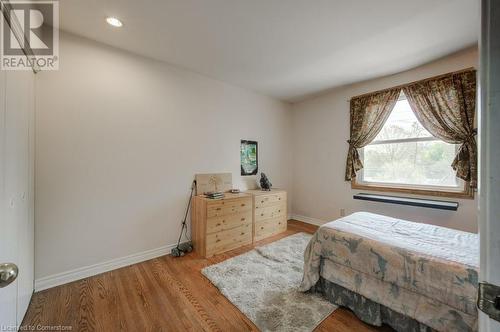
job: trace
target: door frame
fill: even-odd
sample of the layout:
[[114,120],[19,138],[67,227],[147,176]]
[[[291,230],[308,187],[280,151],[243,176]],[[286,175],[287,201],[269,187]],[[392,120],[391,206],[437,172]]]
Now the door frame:
[[[479,45],[480,63],[479,106],[479,173],[480,177],[479,184],[479,223],[480,245],[480,268],[479,281],[500,285],[500,221],[498,217],[500,213],[500,90],[500,2],[496,0],[481,0],[481,32]],[[479,310],[479,331],[484,332],[500,331],[500,323],[490,318],[483,312]]]

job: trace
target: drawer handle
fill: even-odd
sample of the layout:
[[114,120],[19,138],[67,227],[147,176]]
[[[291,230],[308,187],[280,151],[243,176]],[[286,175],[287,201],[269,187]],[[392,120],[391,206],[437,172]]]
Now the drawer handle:
[[263,212],[261,215],[262,216],[264,216]]
[[246,218],[241,218],[241,221],[245,221]]
[[281,210],[278,210],[278,212],[281,212]]
[[222,240],[218,239],[217,238],[216,243],[221,241]]
[[221,211],[220,210],[222,209],[220,207],[215,210]]
[[242,203],[244,204],[241,204],[242,208],[243,207],[247,204]]
[[221,223],[217,223],[216,227],[217,226],[221,226]]
[[261,230],[265,229],[263,228],[265,227],[261,227]]
[[244,231],[243,233],[242,231],[240,235],[245,235]]
[[264,200],[262,200],[261,203],[264,203]]

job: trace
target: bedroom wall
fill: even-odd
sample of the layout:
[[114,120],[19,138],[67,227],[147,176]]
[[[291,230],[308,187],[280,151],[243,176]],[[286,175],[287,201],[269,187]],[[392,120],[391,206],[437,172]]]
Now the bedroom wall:
[[236,188],[255,187],[256,177],[240,177],[239,155],[240,139],[250,139],[259,141],[259,170],[266,172],[276,188],[291,189],[291,122],[290,105],[165,63],[148,59],[68,34],[62,34],[60,44],[60,71],[38,73],[36,80],[37,95],[36,108],[36,276],[38,289],[47,287],[115,267],[127,262],[165,253],[177,240],[194,173],[232,172]]
[[444,73],[470,67],[478,67],[478,51],[474,47],[408,71],[385,77],[341,87],[293,105],[293,193],[294,200],[292,213],[294,218],[315,223],[322,223],[338,218],[340,214],[340,209],[345,209],[347,214],[358,211],[368,211],[419,222],[432,224],[474,232],[478,230],[477,209],[477,200],[458,200],[460,205],[457,212],[443,211],[423,208],[399,206],[381,203],[353,200],[352,195],[360,191],[351,189],[350,183],[344,181],[346,155],[348,146],[346,141],[349,137],[349,99],[353,96],[406,83]]

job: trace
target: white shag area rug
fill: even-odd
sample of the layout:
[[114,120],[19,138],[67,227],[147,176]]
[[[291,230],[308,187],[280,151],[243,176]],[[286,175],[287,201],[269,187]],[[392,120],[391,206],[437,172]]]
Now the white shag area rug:
[[304,261],[303,256],[311,235],[304,233],[298,233],[267,245],[256,248],[244,254],[229,259],[218,264],[212,265],[202,269],[202,274],[208,278],[221,292],[228,299],[237,307],[262,331],[311,331],[333,312],[337,307],[317,294],[303,293],[298,290],[302,278]]

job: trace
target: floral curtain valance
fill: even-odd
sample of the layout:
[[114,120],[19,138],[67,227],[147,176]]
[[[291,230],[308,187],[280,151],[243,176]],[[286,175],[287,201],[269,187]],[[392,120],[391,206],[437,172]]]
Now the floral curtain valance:
[[451,166],[456,172],[456,176],[468,182],[474,189],[477,185],[477,148],[474,125],[476,102],[476,70],[467,70],[453,73],[370,94],[352,98],[350,105],[350,131],[349,148],[347,158],[345,180],[349,181],[356,177],[356,172],[363,168],[357,149],[361,148],[369,144],[375,138],[382,128],[391,112],[402,90],[405,94],[413,111],[420,122],[432,135],[446,142],[461,145]]

